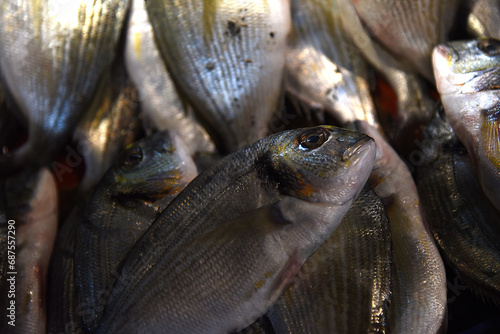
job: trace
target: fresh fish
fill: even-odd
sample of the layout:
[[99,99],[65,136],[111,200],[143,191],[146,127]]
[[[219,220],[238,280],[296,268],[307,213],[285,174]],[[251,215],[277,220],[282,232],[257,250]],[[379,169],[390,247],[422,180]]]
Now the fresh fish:
[[[338,7],[332,6],[315,7],[319,2],[303,2],[293,15],[301,17],[304,21],[298,20],[299,24],[304,23],[307,15],[316,12],[309,18],[306,27],[298,25],[296,34],[301,36],[309,25],[309,33],[317,38],[304,38],[304,43],[314,43],[331,54],[330,67],[337,70],[335,74],[330,74],[326,71],[318,71],[311,75],[312,79],[306,76],[314,70],[304,71],[300,79],[303,86],[308,86],[308,90],[302,90],[304,94],[310,92],[324,92],[329,89],[335,92],[336,103],[343,107],[335,108],[333,114],[345,126],[355,126],[356,130],[366,133],[375,139],[377,146],[376,160],[370,181],[377,195],[382,198],[388,214],[394,248],[393,299],[387,320],[389,331],[396,333],[412,332],[427,333],[436,333],[444,322],[446,302],[446,286],[444,266],[429,231],[427,231],[419,202],[419,197],[411,175],[405,164],[386,140],[380,127],[370,95],[366,75],[366,69],[359,54],[345,52],[349,47],[349,34],[352,34],[343,19],[353,20],[357,18],[351,4],[338,0]],[[305,98],[318,104],[323,103],[320,96],[308,93]],[[319,31],[330,31],[330,43],[316,43],[321,38],[326,38]],[[342,20],[345,31],[337,22]],[[297,58],[298,63],[308,58]],[[325,8],[335,8],[326,13]],[[310,67],[327,62],[317,62]],[[337,28],[328,28],[335,23]],[[318,77],[318,73],[322,74],[322,81]],[[360,31],[363,31],[358,19]],[[404,77],[405,73],[398,70]]]
[[448,119],[457,136],[467,149],[478,174],[480,183],[488,199],[500,210],[500,48],[500,41],[493,39],[478,39],[480,40],[460,41],[439,45],[433,53],[433,60],[438,90]]
[[483,296],[500,302],[500,225],[500,213],[486,198],[481,188],[469,157],[465,148],[458,140],[447,122],[437,117],[429,127],[423,140],[428,143],[433,143],[426,150],[425,163],[417,169],[416,175],[418,188],[428,221],[436,241],[446,259],[459,273],[461,279],[472,287]]
[[104,75],[104,84],[90,108],[82,117],[73,135],[73,139],[77,142],[77,150],[81,154],[85,164],[85,173],[79,185],[79,193],[85,193],[95,186],[113,163],[123,148],[135,140],[139,136],[141,129],[139,110],[139,101],[136,87],[132,83],[127,77],[123,65],[115,64],[115,68]]
[[431,234],[427,226],[416,187],[411,174],[407,166],[389,144],[380,136],[379,132],[365,122],[360,121],[355,124],[357,129],[373,137],[377,145],[377,155],[373,170],[368,182],[377,195],[381,198],[385,206],[390,225],[393,249],[393,262],[392,293],[388,319],[387,332],[392,333],[438,333],[446,327],[446,285],[445,268]]
[[337,229],[331,236],[305,263],[296,277],[268,313],[276,333],[386,333],[388,305],[390,298],[391,264],[392,259],[390,230],[384,207],[380,199],[367,186],[353,204]]
[[182,101],[161,57],[155,42],[153,31],[145,6],[145,1],[132,1],[130,18],[128,24],[125,56],[128,72],[138,89],[142,107],[145,116],[151,123],[155,129],[162,130],[176,131],[184,141],[191,155],[197,152],[213,152],[215,147],[206,131],[194,117],[193,112],[186,102]]
[[[5,318],[0,323],[0,332],[5,333],[45,333],[46,323],[46,292],[47,272],[57,230],[57,191],[54,177],[46,168],[39,171],[25,172],[5,180],[4,190],[5,194],[5,215],[8,220],[4,223],[8,226],[7,245],[13,245],[9,242],[15,239],[15,248],[9,248],[9,260],[15,253],[13,262],[9,261],[4,269],[0,291],[3,308],[8,303],[7,307],[14,305],[16,311],[12,312],[8,308],[3,309]],[[11,287],[12,281],[15,288]],[[14,317],[8,316],[14,314]]]
[[163,332],[168,333],[223,332],[244,329],[269,308],[306,259],[335,229],[362,188],[371,169],[375,149],[373,141],[366,135],[328,126],[319,127],[291,130],[272,135],[223,158],[200,174],[170,204],[137,243],[121,265],[120,275],[105,309],[102,323],[97,333],[129,331]]
[[155,218],[166,206],[197,174],[195,166],[178,136],[170,136],[164,131],[155,134],[127,148],[113,168],[108,173],[93,194],[83,216],[83,221],[76,229],[77,238],[75,244],[75,283],[77,290],[80,310],[85,328],[91,331],[96,325],[110,289],[110,284],[119,264],[136,241],[148,228]]
[[491,37],[496,39],[500,39],[500,25],[497,23],[500,22],[500,4],[498,0],[465,0],[470,12],[467,18],[467,30],[476,37]]
[[378,0],[350,0],[361,20],[371,34],[398,59],[409,62],[412,67],[429,80],[433,80],[431,57],[434,46],[447,40],[447,35],[453,24],[455,15],[459,4],[459,0],[400,0],[396,1]]
[[81,115],[89,106],[96,91],[98,81],[103,71],[112,61],[117,40],[120,33],[126,10],[128,1],[108,0],[92,1],[88,0],[72,1],[62,5],[60,0],[27,1],[3,0],[0,4],[0,44],[10,46],[0,49],[0,66],[5,83],[18,105],[29,129],[29,138],[27,143],[13,152],[1,157],[0,164],[0,172],[11,172],[28,163],[44,164],[50,161],[67,140]]
[[266,135],[268,123],[280,100],[286,52],[286,39],[291,27],[289,0],[269,1],[265,0],[249,1],[220,0],[216,1],[200,0],[176,1],[151,0],[145,2],[160,53],[170,73],[209,129],[216,144],[226,151],[233,151]]
[[398,151],[406,151],[413,146],[415,139],[429,122],[435,109],[435,104],[429,93],[426,83],[416,74],[406,71],[403,64],[369,36],[362,23],[351,0],[337,0],[339,7],[340,16],[342,20],[344,28],[358,49],[375,68],[379,72],[383,75],[395,92],[397,97],[397,115],[392,123],[394,124],[391,128],[386,130],[387,135],[394,146]]
[[355,47],[343,27],[337,0],[292,0],[293,37],[290,43],[290,49],[287,54],[286,71],[286,88],[288,92],[310,105],[319,107],[334,117],[343,125],[360,119],[364,119],[374,126],[379,126],[371,99],[367,79],[368,68],[366,62]]

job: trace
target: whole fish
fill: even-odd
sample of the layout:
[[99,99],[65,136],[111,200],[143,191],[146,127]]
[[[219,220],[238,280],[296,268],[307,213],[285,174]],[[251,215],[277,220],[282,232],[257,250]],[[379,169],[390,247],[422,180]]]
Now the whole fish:
[[0,44],[6,46],[0,52],[0,66],[5,83],[14,98],[29,129],[29,138],[27,143],[15,151],[1,157],[0,168],[4,173],[11,172],[28,163],[34,163],[41,165],[48,163],[65,143],[81,115],[89,106],[96,91],[98,82],[104,69],[110,65],[125,15],[128,1],[108,0],[92,1],[88,0],[72,1],[62,5],[60,0],[27,1],[3,0],[0,4]]
[[173,333],[224,332],[243,329],[265,312],[273,303],[307,258],[335,230],[368,177],[374,157],[374,143],[370,138],[359,133],[328,126],[291,130],[269,136],[220,160],[200,174],[170,204],[136,244],[122,264],[119,277],[104,312],[102,323],[97,333],[137,331]]
[[385,78],[396,93],[397,101],[397,113],[390,128],[385,130],[395,150],[406,152],[413,147],[415,139],[429,121],[435,108],[435,104],[425,83],[419,75],[406,70],[400,59],[391,54],[382,46],[371,38],[364,26],[351,0],[337,0],[340,14],[344,28],[361,53]]
[[286,41],[290,28],[290,9],[288,0],[269,1],[265,0],[249,1],[219,0],[215,1],[201,0],[175,1],[152,0],[146,2],[146,6],[160,53],[170,73],[200,116],[218,146],[223,150],[230,152],[261,138],[266,135],[269,121],[279,102],[281,95],[286,52]]
[[[7,307],[3,309],[4,318],[0,323],[0,332],[5,333],[45,333],[46,327],[46,289],[49,261],[52,251],[57,230],[57,218],[58,202],[55,178],[46,168],[38,171],[27,171],[5,180],[4,186],[6,227],[7,232],[5,250],[8,244],[8,266],[3,268],[2,283],[0,284],[1,302],[3,308],[7,302]],[[14,313],[10,310],[14,306]]]
[[163,130],[128,147],[105,177],[93,194],[83,214],[83,221],[76,229],[77,238],[74,247],[75,283],[78,295],[78,312],[82,315],[84,328],[91,330],[96,325],[110,289],[110,284],[119,264],[136,241],[165,207],[197,174],[196,168],[178,135],[171,135]]
[[485,39],[453,42],[439,45],[433,53],[433,62],[435,71],[437,86],[448,119],[457,136],[467,149],[478,174],[480,183],[486,195],[496,208],[500,211],[500,41],[491,38]]
[[467,18],[467,30],[476,37],[491,37],[496,39],[500,39],[500,26],[498,23],[500,20],[500,3],[496,0],[466,0],[465,2],[470,12]]
[[[351,4],[341,0],[326,6],[326,2],[310,1],[296,2],[301,5],[291,14],[299,18],[295,36],[312,36],[303,40],[303,44],[314,45],[320,50],[326,50],[330,55],[328,59],[331,69],[336,71],[317,71],[313,70],[328,62],[315,62],[303,67],[303,73],[299,72],[300,67],[296,67],[301,86],[309,88],[301,90],[305,98],[314,103],[322,105],[322,92],[331,91],[337,105],[342,107],[332,109],[334,116],[341,121],[342,126],[352,127],[373,137],[377,145],[376,161],[370,179],[370,183],[377,195],[381,197],[387,211],[392,236],[394,264],[391,308],[387,320],[388,331],[399,333],[412,331],[422,333],[436,333],[444,322],[446,303],[446,286],[444,266],[429,231],[426,229],[417,191],[411,175],[405,164],[387,141],[379,124],[370,94],[366,74],[366,66],[358,52],[347,52],[350,46],[356,14]],[[295,63],[308,62],[307,52],[304,57],[296,58]],[[318,41],[325,40],[325,32],[329,32],[328,43]],[[407,100],[412,100],[414,96],[405,95]],[[400,69],[396,74],[406,75]],[[359,31],[363,31],[359,22]],[[368,42],[365,46],[373,45]],[[308,94],[315,91],[319,93]]]
[[155,41],[152,27],[146,10],[144,1],[133,1],[127,32],[127,39],[125,51],[125,56],[128,72],[138,89],[142,109],[147,120],[149,120],[155,129],[162,130],[176,131],[184,141],[191,155],[197,152],[213,152],[215,147],[207,132],[194,117],[193,112],[186,102],[182,101],[161,57]]
[[500,213],[486,198],[481,188],[466,150],[458,140],[447,122],[437,117],[426,131],[424,141],[432,144],[426,149],[425,163],[417,169],[416,175],[418,188],[428,221],[436,241],[446,259],[459,273],[461,279],[472,287],[484,297],[500,301],[500,225]]
[[400,0],[396,1],[378,0],[350,0],[354,6],[361,20],[369,32],[373,36],[398,59],[408,63],[421,74],[429,80],[433,80],[431,57],[434,46],[447,40],[447,35],[453,24],[455,15],[459,4],[459,0]]
[[386,333],[388,305],[390,298],[391,264],[392,259],[390,230],[384,207],[380,199],[366,186],[347,213],[338,228],[318,250],[309,257],[295,278],[268,313],[276,333]]
[[72,137],[77,143],[77,149],[83,159],[85,166],[85,172],[79,186],[79,193],[84,194],[96,185],[111,166],[123,148],[137,139],[141,131],[141,126],[139,118],[139,101],[137,89],[126,75],[124,66],[118,62],[114,68],[103,75],[103,86],[88,111],[82,116]]

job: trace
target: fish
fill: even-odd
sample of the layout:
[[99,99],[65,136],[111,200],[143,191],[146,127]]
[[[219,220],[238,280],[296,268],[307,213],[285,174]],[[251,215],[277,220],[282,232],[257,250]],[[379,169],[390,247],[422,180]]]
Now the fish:
[[[320,106],[325,99],[317,95],[328,90],[334,91],[338,108],[332,108],[332,114],[344,127],[356,130],[371,136],[376,142],[376,160],[368,182],[377,195],[382,199],[389,219],[393,248],[393,270],[391,303],[387,318],[387,330],[396,333],[410,332],[429,333],[437,333],[445,323],[446,307],[446,285],[444,265],[430,231],[426,228],[418,193],[410,172],[405,163],[391,146],[380,124],[370,95],[366,67],[362,58],[365,50],[346,52],[352,45],[357,43],[355,32],[364,32],[351,4],[343,0],[339,0],[331,7],[332,1],[321,7],[317,1],[301,2],[294,15],[302,17],[302,21],[298,20],[297,33],[299,39],[307,30],[311,36],[303,41],[304,45],[313,46],[307,48],[309,54],[321,54],[322,58],[316,57],[310,68],[321,67],[315,64],[329,64],[330,71],[312,71],[306,66],[300,78],[302,86],[307,86],[308,90],[302,90],[305,99]],[[405,72],[394,66],[389,69],[394,70],[393,78],[402,78],[404,82],[411,83]],[[406,93],[401,95],[409,103],[414,101],[415,95],[410,96]],[[328,43],[318,43],[329,30]],[[366,35],[365,48],[375,47]],[[297,58],[296,62],[308,61],[307,52],[303,57]],[[426,114],[434,104],[429,103],[424,109]],[[308,22],[305,28],[300,24]]]
[[84,113],[73,133],[73,141],[77,143],[77,152],[81,154],[85,168],[84,174],[78,186],[78,192],[83,195],[96,185],[111,166],[124,147],[138,139],[142,132],[139,99],[137,89],[127,76],[123,65],[118,59],[113,67],[103,75],[103,85],[90,108]]
[[249,1],[220,0],[216,1],[199,0],[179,1],[151,0],[146,2],[146,7],[153,30],[157,46],[170,74],[182,92],[190,102],[219,150],[224,153],[232,152],[267,135],[268,124],[282,97],[282,84],[287,46],[286,41],[291,25],[289,0],[269,1],[265,0]]
[[154,38],[153,30],[146,10],[144,1],[133,1],[126,36],[125,59],[128,73],[137,87],[144,116],[154,130],[163,130],[176,131],[183,140],[191,155],[198,153],[213,153],[216,147],[207,132],[195,117],[194,112],[188,102],[182,99],[162,59]]
[[421,133],[430,120],[435,109],[435,103],[431,96],[427,85],[419,74],[411,71],[400,61],[401,57],[395,57],[369,35],[351,0],[337,0],[340,16],[345,30],[357,49],[386,80],[396,93],[397,113],[390,122],[390,126],[384,129],[387,137],[398,152],[409,153],[415,146],[415,140]]
[[125,330],[170,333],[223,332],[240,330],[251,324],[270,307],[307,258],[336,228],[365,183],[372,166],[375,146],[371,138],[359,133],[330,126],[319,126],[281,132],[264,138],[223,158],[202,172],[173,200],[135,245],[120,266],[119,275],[105,309],[101,324],[95,333],[111,333]]
[[306,261],[295,278],[267,314],[270,319],[276,333],[385,333],[391,292],[391,271],[392,253],[390,227],[382,200],[366,185],[343,219],[336,231]]
[[99,321],[98,315],[106,301],[106,297],[118,265],[137,240],[149,227],[154,220],[167,205],[197,174],[197,169],[178,135],[163,130],[129,146],[106,175],[94,192],[83,213],[82,222],[75,228],[76,238],[74,245],[74,276],[78,299],[78,311],[82,316],[84,328],[91,331]]
[[492,205],[483,192],[466,149],[457,138],[448,122],[437,115],[424,134],[423,141],[430,144],[425,145],[425,163],[418,167],[416,174],[417,184],[426,216],[435,239],[446,261],[459,273],[459,277],[485,299],[500,301],[500,227],[498,223],[500,219],[500,212]]
[[432,69],[431,56],[434,46],[447,40],[447,35],[452,27],[460,0],[401,0],[397,1],[375,0],[350,0],[361,20],[370,34],[397,58],[408,62],[410,68],[424,76],[430,81],[434,80]]
[[309,105],[319,107],[337,120],[343,125],[360,119],[364,119],[374,126],[380,127],[370,96],[367,74],[368,70],[368,65],[351,40],[344,28],[336,0],[312,0],[304,1],[292,0],[292,9],[293,29],[286,64],[286,88],[288,92]]
[[491,37],[496,39],[500,39],[500,28],[498,24],[500,20],[500,3],[495,0],[466,0],[465,3],[469,11],[469,15],[467,17],[467,31],[472,35],[478,38],[481,37]]
[[30,170],[8,178],[3,182],[4,213],[6,220],[2,222],[2,230],[7,230],[6,240],[5,248],[8,255],[8,265],[4,264],[0,289],[2,295],[1,302],[6,317],[0,324],[0,330],[4,333],[45,333],[46,325],[46,290],[49,261],[56,236],[58,220],[58,197],[55,178],[47,168],[39,170]]
[[28,141],[18,149],[8,152],[0,157],[0,170],[3,174],[12,173],[21,167],[30,164],[41,166],[51,162],[70,136],[72,131],[82,114],[91,103],[103,71],[110,65],[115,53],[115,48],[124,22],[128,1],[71,1],[62,6],[60,0],[24,1],[3,0],[0,7],[0,45],[9,45],[0,51],[0,66],[4,82],[19,108],[16,114],[28,127]]
[[387,333],[439,333],[446,329],[447,294],[446,285],[446,275],[443,261],[429,229],[424,215],[420,197],[408,166],[374,128],[361,121],[355,123],[356,129],[373,137],[377,145],[376,160],[371,174],[368,183],[375,193],[382,199],[389,221],[392,239],[393,259],[392,266],[391,301],[387,319]]
[[473,162],[481,186],[487,197],[499,211],[500,209],[500,41],[492,38],[457,41],[438,45],[433,52],[433,61],[437,86],[447,118],[457,136],[467,149]]

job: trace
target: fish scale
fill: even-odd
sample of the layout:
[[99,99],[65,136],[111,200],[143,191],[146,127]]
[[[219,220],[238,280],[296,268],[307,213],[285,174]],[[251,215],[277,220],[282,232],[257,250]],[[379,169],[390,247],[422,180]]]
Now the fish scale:
[[492,299],[498,302],[500,297],[500,229],[498,225],[500,214],[489,202],[483,193],[473,169],[470,157],[449,126],[445,121],[436,117],[431,126],[432,130],[427,132],[427,138],[434,141],[434,150],[429,150],[425,156],[425,162],[417,171],[418,188],[422,195],[422,202],[432,231],[438,245],[443,253],[444,258],[457,270],[461,278],[477,292],[487,299]]
[[46,0],[44,1],[5,1],[0,8],[0,40],[2,44],[16,46],[3,49],[0,55],[0,63],[3,78],[21,111],[20,117],[28,124],[29,138],[26,144],[13,152],[1,157],[0,168],[8,174],[24,163],[46,164],[68,138],[71,130],[91,102],[102,71],[110,65],[127,6],[128,1],[86,1],[72,2],[71,6],[61,7],[58,0]]
[[[343,155],[356,157],[361,148],[360,158],[374,153],[362,150],[374,148],[362,136],[332,127],[323,126],[309,129],[292,130],[269,136],[222,159],[203,172],[174,200],[137,243],[121,266],[120,274],[104,313],[102,324],[98,332],[118,332],[130,325],[132,329],[149,318],[146,330],[153,331],[163,328],[167,332],[227,331],[241,329],[264,313],[311,251],[318,246],[316,234],[329,235],[349,206],[356,188],[361,185],[366,166],[359,165],[360,160],[344,165],[341,161]],[[316,150],[299,149],[300,138],[312,132],[329,139]],[[170,302],[157,301],[162,305],[161,314],[151,308],[156,297]],[[172,284],[186,290],[190,298],[182,294],[176,294],[169,288]],[[222,275],[223,283],[208,283],[213,275]],[[210,257],[212,243],[224,254]],[[176,261],[186,255],[196,266]],[[302,191],[308,183],[316,189],[312,193]],[[183,321],[176,312],[189,314],[189,321]],[[201,288],[204,297],[191,294],[192,290]],[[214,314],[212,308],[220,307],[226,312]],[[212,326],[196,327],[196,323],[212,323]],[[239,261],[233,261],[228,254],[241,256]],[[229,280],[233,280],[246,288],[228,284]],[[331,186],[339,192],[326,191]],[[158,275],[165,277],[159,285]],[[191,308],[200,309],[204,311],[192,312]],[[214,305],[218,299],[224,305]],[[322,165],[315,165],[316,161],[323,161]],[[318,226],[316,222],[324,222],[324,226]],[[255,246],[248,249],[240,245]],[[297,174],[299,179],[289,177]],[[207,313],[216,318],[207,318]],[[128,314],[125,320],[121,314]],[[359,169],[359,174],[352,174]]]
[[274,329],[278,333],[383,333],[386,329],[388,305],[390,298],[391,264],[391,239],[388,221],[381,201],[369,188],[365,188],[353,204],[337,229],[325,243],[307,260],[294,280],[270,310],[268,314]]
[[[244,2],[221,1],[209,2],[197,0],[178,2],[148,1],[146,5],[160,52],[171,74],[184,93],[189,99],[204,122],[217,137],[219,146],[229,152],[263,137],[267,131],[267,125],[280,97],[285,57],[286,39],[290,26],[288,1],[284,0],[273,2],[262,1]],[[228,21],[238,26],[232,30],[228,28]]]

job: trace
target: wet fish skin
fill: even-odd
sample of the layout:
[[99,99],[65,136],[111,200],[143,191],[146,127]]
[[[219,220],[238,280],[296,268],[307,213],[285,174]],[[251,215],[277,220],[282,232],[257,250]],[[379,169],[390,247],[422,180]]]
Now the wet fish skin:
[[160,53],[171,75],[193,106],[218,147],[224,152],[232,152],[265,136],[270,118],[277,107],[281,97],[286,48],[286,39],[291,26],[289,0],[269,1],[265,0],[251,1],[220,0],[214,1],[199,0],[179,1],[152,0],[145,2]]
[[344,28],[358,49],[376,70],[383,75],[395,92],[397,97],[397,116],[391,129],[386,129],[386,133],[389,139],[398,152],[405,152],[413,146],[415,138],[430,120],[435,108],[435,103],[431,97],[424,81],[419,75],[406,69],[404,65],[400,62],[400,58],[396,58],[391,54],[381,45],[372,39],[364,27],[351,0],[337,0],[340,14]]
[[[354,132],[328,126],[292,130],[269,136],[222,159],[203,172],[178,195],[137,243],[121,265],[120,275],[105,310],[99,333],[138,330],[172,332],[221,332],[242,329],[264,313],[308,256],[336,227],[364,183],[374,157],[374,145],[370,138]],[[159,284],[158,275],[162,277]]]
[[83,214],[83,222],[76,228],[75,255],[74,263],[75,277],[80,311],[82,315],[84,328],[90,331],[97,325],[101,311],[106,302],[112,280],[118,265],[137,240],[166,206],[197,174],[196,168],[178,135],[162,131],[144,139],[128,147],[105,177],[93,194]]
[[467,30],[476,37],[491,37],[496,39],[500,39],[500,28],[498,24],[500,20],[500,3],[496,0],[466,0],[465,3],[470,12],[467,18]]
[[390,229],[384,207],[380,199],[366,186],[349,210],[336,231],[308,259],[292,282],[267,314],[271,320],[274,330],[278,333],[386,333],[388,303],[390,299],[391,266],[392,256]]
[[163,62],[154,38],[153,29],[149,20],[144,1],[133,1],[128,25],[125,58],[128,72],[138,89],[144,116],[151,124],[154,129],[176,131],[184,141],[191,155],[200,152],[210,153],[214,151],[215,147],[207,132],[194,117],[192,109],[179,95],[174,83]]
[[337,119],[342,125],[356,120],[363,119],[375,126],[379,126],[370,96],[367,78],[368,67],[366,62],[351,40],[343,25],[337,0],[310,0],[304,1],[292,0],[293,31],[287,58],[286,68],[287,72],[286,87],[288,92],[310,105],[319,107]]
[[20,1],[4,0],[0,5],[0,44],[11,46],[0,51],[0,66],[5,83],[21,111],[20,118],[24,119],[29,129],[29,138],[27,143],[18,149],[0,157],[0,170],[7,174],[28,163],[42,165],[50,161],[66,141],[81,115],[90,104],[96,90],[97,83],[104,69],[110,65],[129,1],[89,1],[83,0],[69,2],[63,7],[58,0],[30,1],[26,0]]
[[[15,249],[8,249],[15,252],[15,268],[4,268],[2,283],[13,276],[6,272],[15,272],[15,326],[8,324],[11,318],[4,319],[0,324],[0,330],[4,333],[45,333],[46,327],[46,294],[47,272],[57,230],[57,192],[55,178],[46,168],[36,171],[26,171],[13,177],[6,179],[2,191],[5,191],[5,215],[8,220],[14,220],[15,234],[7,234],[15,239]],[[7,298],[10,290],[9,284],[2,284],[0,288],[2,295],[2,306],[13,299]]]
[[500,65],[500,41],[493,39],[481,39],[475,40],[451,42],[437,46],[433,54],[433,60],[438,90],[448,119],[457,136],[467,149],[470,155],[478,175],[483,190],[488,198],[499,211],[500,209]]
[[103,83],[98,94],[90,108],[84,114],[80,120],[73,134],[73,140],[77,142],[85,162],[85,173],[78,187],[79,193],[84,194],[96,185],[111,166],[123,148],[137,139],[141,133],[140,110],[137,89],[127,76],[123,65],[117,60],[112,69],[103,75]]
[[447,34],[452,26],[454,17],[459,5],[459,0],[400,0],[396,1],[378,0],[350,0],[354,6],[360,18],[374,37],[384,45],[395,57],[409,61],[414,69],[431,81],[433,80],[431,57],[434,46],[447,40]]
[[[417,76],[409,76],[399,68],[397,63],[391,56],[381,57],[384,53],[371,40],[364,30],[350,1],[340,0],[336,3],[338,13],[321,11],[309,20],[311,28],[309,39],[304,38],[304,44],[317,46],[315,53],[323,52],[332,55],[330,67],[341,69],[335,75],[325,74],[326,80],[310,79],[319,72],[310,74],[311,70],[304,71],[302,85],[310,84],[309,90],[323,92],[333,83],[342,82],[337,88],[338,104],[343,106],[333,113],[342,123],[343,127],[351,127],[373,137],[377,145],[376,161],[369,182],[378,196],[382,198],[388,214],[394,248],[394,266],[392,303],[387,320],[387,330],[396,333],[410,332],[429,333],[437,333],[444,322],[446,305],[446,286],[444,266],[430,233],[426,228],[417,190],[408,168],[388,142],[378,122],[368,89],[362,61],[354,59],[361,56],[353,52],[351,56],[337,56],[344,53],[352,42],[360,46],[360,52],[371,57],[370,61],[378,65],[379,70],[385,70],[397,88],[400,105],[417,105],[416,111],[406,124],[415,124],[416,119],[423,119],[418,115],[434,110],[431,103],[414,103],[419,101],[419,80],[414,80]],[[322,20],[331,24],[340,20],[343,26],[337,25],[330,34],[331,43],[318,43],[323,37],[318,31],[327,31],[327,25],[321,27]],[[305,20],[307,9],[306,2],[302,2],[296,14]],[[323,99],[316,94],[309,94],[304,98],[321,105]],[[308,27],[298,26],[296,35],[300,36]],[[308,2],[312,7],[319,2]],[[299,57],[298,62],[303,60]]]
[[442,252],[444,257],[459,274],[460,278],[486,299],[500,300],[500,228],[497,224],[500,220],[500,212],[491,204],[482,191],[468,154],[465,148],[456,137],[449,123],[437,116],[426,131],[424,139],[434,146],[425,152],[425,163],[417,169],[416,178],[419,191],[422,196],[422,204],[435,239]]

